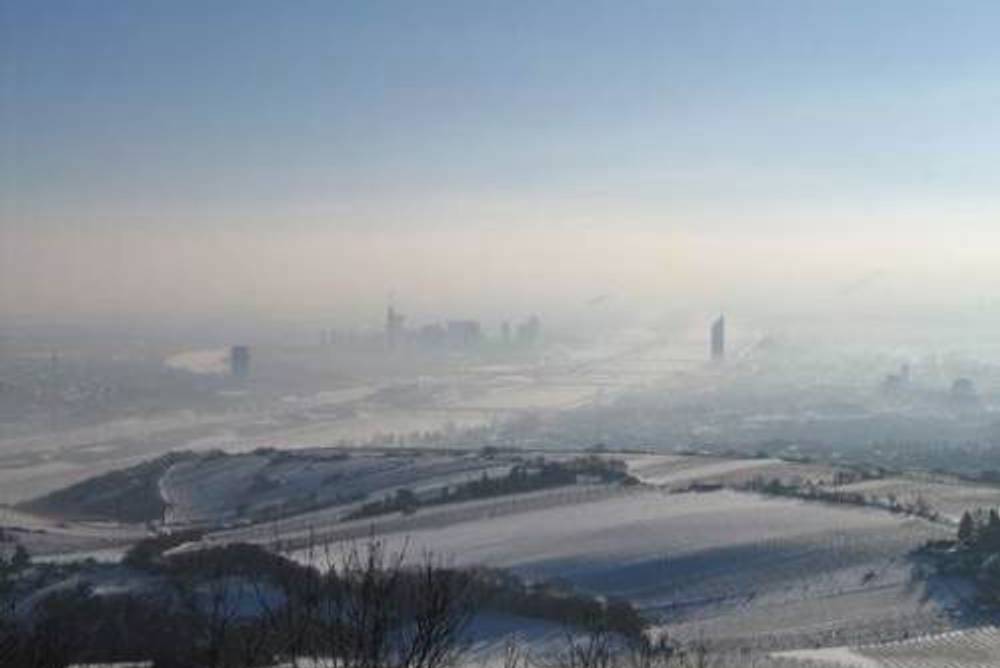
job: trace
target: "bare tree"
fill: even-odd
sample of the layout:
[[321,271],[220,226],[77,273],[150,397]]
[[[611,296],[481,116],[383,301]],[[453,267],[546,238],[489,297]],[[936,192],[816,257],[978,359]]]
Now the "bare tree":
[[623,654],[625,668],[668,668],[674,665],[678,655],[676,648],[670,643],[664,633],[654,640],[646,636],[636,639],[631,639]]
[[610,630],[604,625],[595,625],[582,632],[567,631],[561,646],[538,662],[542,668],[707,668],[711,663],[711,655],[707,644],[700,641],[682,645],[668,641],[666,635],[652,636],[645,634],[638,636],[625,636]]
[[391,553],[382,541],[371,538],[363,545],[349,547],[328,571],[322,597],[322,617],[326,630],[317,652],[334,668],[445,668],[455,663],[464,649],[461,636],[472,615],[471,586],[467,574],[446,568],[429,554],[413,566],[407,564],[405,548]]
[[454,664],[464,649],[461,636],[472,615],[472,602],[469,595],[469,575],[445,567],[434,559],[433,555],[427,553],[406,582],[400,602],[404,609],[400,638],[401,655],[398,668],[440,668]]
[[530,664],[530,658],[523,645],[517,637],[511,637],[506,640],[504,647],[504,654],[502,658],[502,668],[529,668]]
[[238,580],[229,576],[222,567],[222,562],[209,553],[199,553],[198,559],[202,564],[193,576],[180,575],[174,579],[174,589],[182,609],[191,621],[191,629],[196,635],[194,644],[202,655],[202,664],[207,668],[224,668],[232,659],[232,647],[239,615],[242,583]]
[[12,562],[6,555],[0,553],[0,665],[11,665],[17,651],[19,635],[15,617],[16,604],[15,575]]
[[595,625],[583,633],[566,630],[562,646],[547,656],[542,658],[540,662],[544,668],[619,668],[621,647],[616,645],[615,634],[602,625]]

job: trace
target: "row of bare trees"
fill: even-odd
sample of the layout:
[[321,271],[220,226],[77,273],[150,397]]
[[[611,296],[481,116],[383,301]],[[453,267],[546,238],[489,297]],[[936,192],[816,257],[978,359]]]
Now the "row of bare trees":
[[322,557],[324,568],[301,567],[253,546],[235,545],[194,552],[171,559],[162,568],[174,584],[175,598],[188,615],[201,620],[197,642],[200,666],[208,668],[240,668],[281,663],[294,667],[301,663],[320,668],[442,668],[454,664],[462,650],[462,636],[476,608],[469,573],[448,568],[430,554],[409,562],[404,551],[390,552],[382,542],[373,539],[363,544],[351,546],[334,554],[327,547]]
[[[451,568],[429,553],[408,560],[405,548],[395,551],[373,538],[354,546],[315,547],[305,560],[320,567],[299,565],[258,546],[236,544],[164,556],[141,546],[129,560],[129,568],[144,571],[145,590],[115,595],[98,595],[84,586],[58,588],[58,593],[34,602],[30,610],[14,609],[16,574],[8,562],[0,574],[0,602],[6,606],[0,616],[0,665],[30,668],[61,668],[76,663],[152,660],[157,668],[450,668],[458,664],[473,665],[481,658],[468,656],[467,626],[495,589],[495,581],[476,572]],[[504,668],[701,668],[708,665],[703,648],[679,649],[666,642],[651,642],[646,634],[621,618],[632,614],[625,607],[603,604],[604,615],[587,624],[576,623],[561,642],[548,643],[548,650],[531,655],[524,646],[509,645]]]
[[[442,668],[454,664],[462,651],[462,635],[476,607],[467,573],[445,567],[430,555],[410,563],[403,552],[390,554],[382,543],[374,540],[339,553],[326,570],[302,566],[253,545],[232,545],[144,561],[143,586],[124,594],[98,594],[85,584],[67,586],[74,578],[48,582],[32,592],[24,584],[33,576],[15,571],[9,559],[0,560],[0,667],[61,668],[76,663],[152,660],[158,668],[247,668],[282,665],[328,668]],[[48,586],[54,591],[41,596],[40,591]]]

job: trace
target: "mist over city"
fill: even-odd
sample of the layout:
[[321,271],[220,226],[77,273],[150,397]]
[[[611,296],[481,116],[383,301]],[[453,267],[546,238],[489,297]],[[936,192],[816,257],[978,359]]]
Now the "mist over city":
[[1000,7],[988,2],[727,1],[591,2],[93,2],[0,0],[0,667],[388,668],[975,667],[1000,665],[1000,167]]

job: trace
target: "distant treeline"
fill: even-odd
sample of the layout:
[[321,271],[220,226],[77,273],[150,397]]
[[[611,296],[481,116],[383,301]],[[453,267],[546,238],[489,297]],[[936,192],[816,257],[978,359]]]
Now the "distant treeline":
[[[912,515],[935,521],[940,520],[940,515],[922,495],[918,495],[911,500],[903,500],[892,494],[888,494],[884,497],[871,496],[858,492],[842,490],[835,486],[827,486],[810,481],[800,482],[785,482],[778,478],[766,479],[762,477],[756,477],[744,485],[742,489],[770,495],[796,498],[834,504],[883,508],[891,512]],[[842,477],[840,484],[848,484],[854,480],[844,482]]]
[[640,613],[629,601],[621,599],[606,600],[594,597],[555,583],[543,582],[529,584],[510,572],[501,570],[483,569],[473,571],[472,586],[477,600],[481,601],[484,609],[524,617],[540,619],[579,629],[602,628],[629,638],[640,638],[647,626],[647,622]]
[[480,478],[449,486],[444,486],[435,494],[422,497],[407,488],[398,489],[394,495],[364,504],[343,519],[348,520],[365,518],[399,512],[406,514],[416,512],[420,507],[431,506],[524,493],[576,484],[581,481],[608,483],[636,484],[638,481],[627,473],[627,467],[623,461],[590,455],[566,461],[548,461],[541,457],[529,463],[514,465],[506,475],[491,477],[484,471]]
[[969,577],[975,583],[977,596],[981,603],[995,609],[1000,608],[1000,514],[994,507],[988,510],[980,509],[963,513],[956,531],[955,540],[928,542],[923,551],[931,555],[939,572],[948,575],[959,575]]

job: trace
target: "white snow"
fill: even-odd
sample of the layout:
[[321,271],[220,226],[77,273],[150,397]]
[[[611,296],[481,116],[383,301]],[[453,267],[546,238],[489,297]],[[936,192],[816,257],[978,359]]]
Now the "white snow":
[[476,506],[474,511],[448,516],[398,519],[390,523],[338,528],[346,542],[364,535],[360,529],[374,530],[396,548],[406,547],[415,556],[427,549],[460,565],[485,565],[510,568],[530,579],[567,579],[587,591],[630,599],[662,621],[664,629],[676,636],[763,641],[779,646],[840,632],[856,639],[879,627],[893,633],[949,628],[943,605],[913,582],[907,553],[930,538],[942,537],[948,530],[922,520],[901,518],[879,510],[833,506],[731,492],[672,494],[641,488],[571,502],[552,497],[552,503],[520,508],[511,499]]

